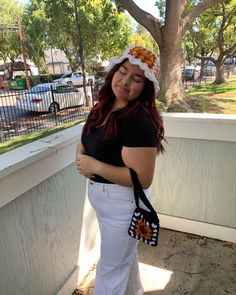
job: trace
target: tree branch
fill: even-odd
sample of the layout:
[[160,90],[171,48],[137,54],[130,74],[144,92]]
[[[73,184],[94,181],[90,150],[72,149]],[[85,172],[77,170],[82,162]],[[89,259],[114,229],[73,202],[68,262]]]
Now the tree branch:
[[219,32],[218,34],[217,43],[219,50],[220,54],[223,54],[223,50],[224,38],[224,28],[226,21],[225,12],[225,8],[222,2],[222,20],[220,26]]
[[211,58],[212,52],[210,56],[205,56],[195,55],[195,57],[204,61],[213,61],[211,62],[215,63],[215,60],[212,56]]
[[201,47],[198,42],[196,38],[196,41],[194,37],[194,32],[192,28],[190,28],[189,31],[190,38],[193,46],[193,53],[196,58],[197,52],[197,48],[200,48]]
[[[235,24],[234,23],[232,20],[235,15],[236,11],[236,6],[231,12],[231,13],[226,16],[226,21],[224,26],[224,30],[226,30],[228,26],[233,25],[231,24]],[[222,4],[223,8],[223,13],[221,14],[225,15],[226,13],[225,5],[224,3]]]
[[183,28],[185,32],[192,24],[192,23],[196,17],[197,17],[204,11],[214,5],[220,3],[224,1],[225,0],[203,0],[197,5],[195,7],[189,14],[184,17],[183,18]]
[[[204,38],[199,37],[197,38],[195,34],[193,29],[191,28],[188,29],[190,36],[194,51],[194,57],[204,60],[205,58],[207,61],[210,53],[210,57],[211,57],[214,51],[217,47],[216,45],[210,49],[208,50],[207,51],[205,44],[204,46],[204,42],[202,42]],[[197,50],[198,49],[202,50],[201,51],[200,55],[198,55]]]
[[228,56],[226,57],[229,57],[235,54],[236,46],[236,44],[232,45],[231,47],[224,51],[224,54]]
[[160,20],[159,20],[147,12],[144,11],[131,0],[120,0],[120,1],[122,5],[129,13],[134,19],[149,31],[152,36],[159,45],[162,43],[162,39],[161,28],[162,26]]
[[197,274],[195,275],[201,274],[207,271],[210,267],[210,264],[209,266],[201,271],[197,272],[192,272],[182,271],[183,273],[188,274],[194,275]]

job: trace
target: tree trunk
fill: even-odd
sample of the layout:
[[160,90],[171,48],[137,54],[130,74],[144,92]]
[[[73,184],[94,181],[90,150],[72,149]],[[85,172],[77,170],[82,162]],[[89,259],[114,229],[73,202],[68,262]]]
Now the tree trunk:
[[216,71],[215,82],[214,80],[213,84],[222,84],[226,82],[225,77],[224,79],[224,74],[223,65],[221,64],[216,63],[215,66],[216,64]]
[[159,81],[160,79],[160,90],[158,94],[158,99],[165,103],[169,105],[175,101],[180,100],[185,98],[184,85],[182,82],[181,66],[182,60],[182,52],[181,47],[172,46],[168,45],[164,45],[160,46],[160,76]]
[[204,70],[205,64],[205,60],[201,59],[200,64],[200,78],[203,78],[204,76]]

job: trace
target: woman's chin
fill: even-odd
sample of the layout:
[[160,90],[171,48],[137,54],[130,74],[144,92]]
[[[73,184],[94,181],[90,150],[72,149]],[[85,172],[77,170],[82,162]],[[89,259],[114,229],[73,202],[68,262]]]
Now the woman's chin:
[[120,91],[116,91],[115,93],[114,91],[115,97],[119,100],[121,100],[124,101],[122,100],[127,101],[128,100],[127,95],[128,94]]
[[128,96],[124,96],[118,95],[120,96],[116,96],[116,104],[120,106],[118,107],[125,107],[129,101],[127,97]]

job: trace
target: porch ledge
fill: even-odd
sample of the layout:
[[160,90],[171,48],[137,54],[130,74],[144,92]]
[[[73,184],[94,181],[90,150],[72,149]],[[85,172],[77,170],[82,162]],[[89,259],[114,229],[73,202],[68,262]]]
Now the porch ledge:
[[1,189],[0,208],[16,198],[25,192],[43,181],[71,164],[75,161],[75,150],[81,136],[82,124],[80,124],[60,132],[51,135],[11,151],[0,156],[0,183]]
[[216,140],[223,141],[227,141],[236,142],[236,115],[214,114],[192,113],[162,113],[163,116],[166,134],[167,137],[187,138],[196,139]]
[[[18,196],[67,166],[75,161],[75,149],[81,134],[83,123],[60,132],[51,135],[4,154],[0,156],[0,181],[2,196],[0,199],[0,208]],[[165,132],[166,137],[225,141],[236,142],[236,115],[207,114],[185,113],[163,113]]]

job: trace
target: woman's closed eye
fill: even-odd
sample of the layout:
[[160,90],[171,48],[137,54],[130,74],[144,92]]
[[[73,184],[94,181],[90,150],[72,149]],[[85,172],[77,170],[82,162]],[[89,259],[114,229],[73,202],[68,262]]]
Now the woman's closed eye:
[[134,74],[130,74],[126,68],[127,67],[122,66],[119,68],[119,72],[122,76],[129,75],[132,80],[137,83],[142,83],[144,80],[144,78],[138,74],[132,73]]
[[138,83],[139,83],[143,82],[143,78],[139,76],[134,75],[133,78],[134,81]]
[[119,70],[119,72],[123,75],[125,75],[127,72],[125,68],[124,67],[120,67]]

